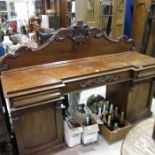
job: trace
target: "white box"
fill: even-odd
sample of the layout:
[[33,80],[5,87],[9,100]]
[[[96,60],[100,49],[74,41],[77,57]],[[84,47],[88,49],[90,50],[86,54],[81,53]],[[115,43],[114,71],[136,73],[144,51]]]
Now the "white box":
[[[79,117],[79,122],[83,128],[82,139],[82,143],[85,144],[94,143],[92,142],[97,142],[98,138],[98,135],[99,127],[97,123],[98,122],[98,118],[96,117],[91,113],[86,113],[88,114],[81,115],[81,117]],[[92,122],[92,125],[86,126],[83,125],[83,123],[86,117],[90,117]]]
[[64,121],[64,133],[65,141],[68,146],[69,147],[73,147],[77,145],[81,144],[81,133],[83,132],[83,128],[82,127],[70,128],[69,127],[66,121]]
[[98,124],[94,124],[89,126],[85,126],[83,127],[82,140],[83,144],[87,144],[95,142],[97,142],[98,138],[98,133],[99,129]]

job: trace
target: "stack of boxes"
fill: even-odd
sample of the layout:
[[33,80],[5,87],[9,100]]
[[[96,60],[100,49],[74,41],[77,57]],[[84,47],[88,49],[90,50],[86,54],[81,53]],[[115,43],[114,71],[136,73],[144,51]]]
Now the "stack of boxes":
[[[83,144],[85,145],[99,141],[98,140],[98,132],[100,127],[100,132],[106,139],[110,143],[123,138],[132,126],[124,118],[124,112],[122,112],[123,116],[122,118],[123,126],[120,127],[120,125],[118,121],[114,124],[112,118],[114,119],[116,116],[115,116],[118,109],[118,107],[113,108],[114,105],[109,103],[109,101],[106,101],[105,98],[100,95],[95,96],[93,94],[87,101],[87,105],[85,104],[78,104],[76,109],[75,112],[65,119],[64,124],[65,141],[68,146],[69,147],[73,147],[82,143]],[[117,112],[117,116],[118,118],[119,120],[119,116]],[[114,125],[114,128],[109,128]],[[106,119],[110,117],[112,119]],[[116,128],[116,123],[117,123],[117,127]]]
[[[97,142],[98,138],[98,133],[99,129],[98,125],[94,119],[95,118],[91,117],[91,114],[85,114],[87,115],[79,116],[74,116],[74,119],[73,117],[70,119],[74,120],[75,124],[80,124],[79,125],[79,126],[74,125],[74,124],[70,125],[70,121],[66,119],[64,122],[64,127],[65,141],[68,146],[69,147],[73,147],[78,145],[82,143],[84,145],[92,143]],[[85,122],[89,117],[89,122],[91,119],[91,123]]]

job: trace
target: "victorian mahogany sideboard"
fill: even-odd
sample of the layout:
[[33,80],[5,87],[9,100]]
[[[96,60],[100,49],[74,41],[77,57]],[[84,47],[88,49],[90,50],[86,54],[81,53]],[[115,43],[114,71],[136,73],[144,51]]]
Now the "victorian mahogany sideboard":
[[61,104],[69,105],[64,99],[68,93],[105,85],[107,86],[107,99],[122,110],[125,111],[126,119],[131,122],[135,122],[143,118],[151,115],[150,107],[154,91],[155,63],[155,59],[145,55],[143,55],[135,51],[133,40],[125,37],[120,38],[118,41],[111,40],[102,32],[99,29],[90,27],[81,21],[80,20],[77,24],[67,28],[62,28],[53,36],[49,39],[47,43],[35,50],[25,47],[23,47],[16,51],[15,55],[9,55],[3,58],[0,65],[1,73],[1,82],[4,96],[12,122],[12,129],[15,133],[19,154],[23,155],[40,154],[45,151],[54,150],[64,146],[63,135],[63,127],[61,111]]

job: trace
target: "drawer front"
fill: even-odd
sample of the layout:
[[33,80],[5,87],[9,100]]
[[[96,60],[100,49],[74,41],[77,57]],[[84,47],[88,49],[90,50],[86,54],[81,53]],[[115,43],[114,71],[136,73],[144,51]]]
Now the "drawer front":
[[144,78],[151,77],[155,75],[155,68],[151,68],[153,69],[148,69],[139,71],[137,75],[137,78]]
[[12,98],[11,101],[12,105],[11,103],[11,108],[19,108],[23,107],[32,106],[36,104],[36,105],[49,103],[53,101],[54,100],[60,99],[61,97],[61,95],[60,90],[56,89],[56,90],[47,91],[38,93],[30,94],[20,97]]
[[126,71],[124,72],[119,73],[104,75],[100,75],[92,78],[84,79],[83,81],[82,77],[79,81],[79,78],[77,81],[69,80],[64,81],[66,85],[64,92],[66,93],[75,91],[80,90],[87,89],[100,86],[105,85],[107,85],[121,82],[130,80],[131,78],[131,73],[130,71]]

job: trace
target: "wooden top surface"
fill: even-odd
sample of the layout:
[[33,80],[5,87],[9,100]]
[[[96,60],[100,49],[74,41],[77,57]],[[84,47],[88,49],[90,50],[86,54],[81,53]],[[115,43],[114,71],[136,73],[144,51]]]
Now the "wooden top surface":
[[65,80],[73,79],[77,79],[78,80],[77,78],[100,73],[105,73],[111,71],[120,71],[124,69],[129,70],[142,70],[146,68],[150,68],[155,67],[155,59],[145,55],[140,54],[136,52],[126,52],[119,54],[107,55],[92,57],[69,61],[63,61],[56,63],[47,64],[28,67],[6,71],[2,72],[1,79],[5,97],[9,97],[8,93],[13,93],[18,91],[22,91],[32,89],[38,87],[44,87],[57,84],[64,83]]

